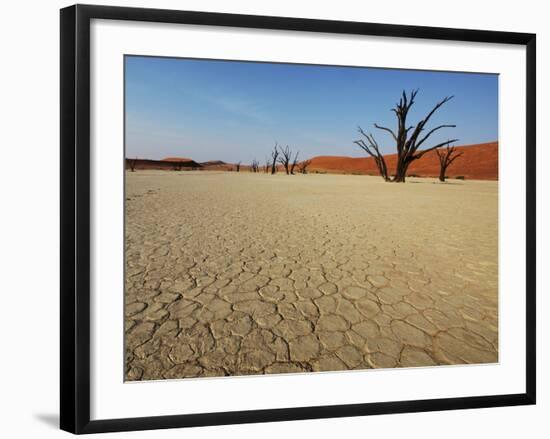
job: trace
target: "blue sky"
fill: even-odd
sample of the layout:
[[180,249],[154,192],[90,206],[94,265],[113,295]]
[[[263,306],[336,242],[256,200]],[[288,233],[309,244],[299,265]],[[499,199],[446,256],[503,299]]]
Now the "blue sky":
[[432,117],[431,126],[447,123],[456,124],[456,128],[443,129],[432,136],[434,142],[455,138],[461,139],[456,144],[470,144],[498,140],[498,75],[303,65],[125,56],[125,76],[126,156],[155,159],[171,156],[189,157],[197,161],[216,160],[249,163],[255,158],[263,162],[276,141],[300,151],[300,158],[304,159],[318,155],[341,155],[362,157],[366,154],[352,142],[358,138],[357,125],[374,134],[385,153],[395,152],[392,136],[373,127],[373,123],[396,128],[395,115],[390,110],[398,100],[402,90],[420,89],[407,120],[414,125],[441,99],[448,95],[456,96]]

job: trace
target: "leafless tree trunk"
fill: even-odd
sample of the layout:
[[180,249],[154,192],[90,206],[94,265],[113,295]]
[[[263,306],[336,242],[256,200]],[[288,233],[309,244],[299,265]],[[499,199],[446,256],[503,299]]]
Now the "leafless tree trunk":
[[367,140],[360,139],[353,142],[358,145],[374,159],[380,175],[386,181],[391,181],[388,175],[387,166],[384,157],[381,153],[378,144],[372,134],[366,134],[359,126],[358,128],[359,133]]
[[276,143],[271,155],[272,155],[271,172],[272,175],[276,173],[277,172],[276,165],[278,157],[279,152],[277,143]]
[[[409,96],[403,90],[400,100],[392,110],[395,114],[397,118],[398,124],[396,132],[389,128],[374,123],[375,128],[388,132],[392,137],[396,143],[397,153],[397,161],[395,174],[391,181],[398,182],[405,182],[408,168],[412,162],[419,159],[428,152],[457,141],[459,139],[454,139],[439,143],[426,149],[418,150],[428,139],[433,133],[443,128],[447,128],[456,127],[456,125],[444,124],[437,126],[421,136],[427,125],[430,119],[437,110],[447,102],[453,98],[453,96],[446,97],[435,105],[427,115],[414,126],[407,126],[407,116],[410,109],[414,103],[418,90],[412,90]],[[358,145],[374,158],[381,176],[387,181],[390,181],[387,171],[387,167],[384,158],[380,152],[376,141],[371,133],[367,134],[359,127],[359,131],[367,141],[362,140],[354,141]]]
[[137,158],[135,159],[131,159],[130,162],[130,166],[131,172],[135,172],[135,168],[137,160]]
[[251,167],[251,172],[257,173],[259,170],[259,163],[255,158],[252,162]]
[[298,171],[302,174],[307,174],[307,167],[311,164],[311,160],[306,160],[297,164],[298,168]]
[[444,151],[437,149],[436,152],[438,156],[440,163],[440,172],[439,179],[441,182],[445,182],[447,168],[459,157],[463,155],[463,152],[457,152],[455,147],[448,145]]
[[236,172],[240,172],[241,161],[239,161],[236,165]]
[[266,174],[270,172],[269,171],[271,165],[271,161],[266,157],[265,161],[264,170],[264,171]]
[[290,170],[290,174],[293,175],[294,175],[294,170],[298,162],[297,161],[299,153],[299,151],[297,151],[293,160],[291,164]]
[[282,164],[285,170],[287,175],[289,175],[290,171],[289,167],[292,155],[292,153],[288,145],[284,148],[286,149],[280,148],[280,155],[278,160],[280,164]]

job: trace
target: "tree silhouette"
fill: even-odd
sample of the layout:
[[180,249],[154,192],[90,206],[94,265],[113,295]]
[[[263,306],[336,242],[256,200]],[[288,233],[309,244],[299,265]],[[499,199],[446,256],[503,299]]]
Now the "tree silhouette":
[[298,168],[298,171],[302,174],[307,174],[307,167],[311,164],[311,160],[306,160],[297,164]]
[[252,162],[250,170],[251,170],[251,172],[257,173],[259,169],[259,163],[255,158]]
[[367,141],[367,143],[362,139],[353,141],[372,157],[374,158],[376,166],[377,166],[379,173],[385,181],[391,181],[388,175],[387,166],[384,158],[380,151],[379,146],[372,134],[367,134],[358,126],[358,131],[364,136]]
[[298,162],[297,161],[299,153],[299,151],[297,151],[295,155],[294,159],[291,164],[290,170],[290,174],[293,175],[294,175],[294,170]]
[[271,154],[272,156],[271,169],[271,173],[272,175],[276,173],[277,172],[276,165],[278,157],[279,152],[277,142]]
[[447,140],[425,149],[418,150],[428,139],[433,133],[443,128],[451,128],[457,126],[452,124],[443,124],[429,130],[426,134],[422,135],[430,119],[436,111],[453,98],[453,96],[446,97],[436,104],[429,113],[414,126],[413,125],[407,126],[407,118],[409,111],[415,102],[415,98],[419,90],[412,90],[408,97],[405,91],[403,91],[400,100],[392,110],[395,114],[397,118],[397,131],[395,132],[391,129],[374,123],[374,127],[380,130],[388,132],[392,137],[396,143],[397,155],[397,161],[395,173],[391,181],[388,174],[386,162],[372,133],[367,134],[358,126],[358,131],[364,138],[354,142],[370,155],[374,158],[380,174],[386,181],[405,182],[408,168],[412,162],[419,159],[428,152],[457,141],[458,139]]
[[440,170],[439,179],[441,182],[445,182],[447,168],[459,157],[463,155],[463,152],[457,152],[455,147],[448,146],[443,150],[436,150],[439,159],[440,165]]
[[280,154],[278,160],[280,164],[282,164],[288,176],[290,174],[290,170],[289,166],[291,159],[292,153],[288,145],[284,148],[286,149],[280,148]]

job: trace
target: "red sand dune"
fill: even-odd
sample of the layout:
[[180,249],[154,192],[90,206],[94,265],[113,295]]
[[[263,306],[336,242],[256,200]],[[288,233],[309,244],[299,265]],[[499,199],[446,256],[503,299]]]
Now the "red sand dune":
[[[455,149],[464,154],[455,160],[447,170],[447,177],[463,176],[468,179],[498,180],[498,142],[491,142],[482,144],[460,146]],[[313,172],[341,173],[354,174],[379,175],[373,158],[369,157],[359,158],[340,156],[320,156],[312,158],[308,171]],[[418,160],[412,163],[407,173],[423,177],[437,177],[439,173],[439,160],[435,151],[431,151]],[[390,175],[394,173],[396,162],[396,154],[385,155],[386,161]]]
[[160,161],[177,162],[186,162],[193,161],[193,160],[189,158],[177,157],[166,157],[168,158],[164,158]]

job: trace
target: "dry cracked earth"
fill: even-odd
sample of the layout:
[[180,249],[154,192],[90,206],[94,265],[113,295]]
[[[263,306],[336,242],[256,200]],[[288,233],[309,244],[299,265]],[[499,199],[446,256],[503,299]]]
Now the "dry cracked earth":
[[429,179],[412,179],[404,184],[385,183],[376,177],[333,175],[270,175],[249,173],[136,171],[126,173],[126,274],[125,311],[126,381],[196,377],[424,366],[498,362],[498,182],[451,181],[443,185]]

